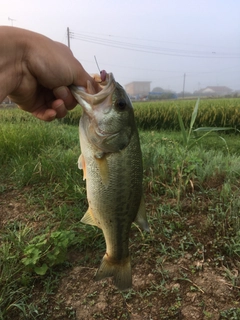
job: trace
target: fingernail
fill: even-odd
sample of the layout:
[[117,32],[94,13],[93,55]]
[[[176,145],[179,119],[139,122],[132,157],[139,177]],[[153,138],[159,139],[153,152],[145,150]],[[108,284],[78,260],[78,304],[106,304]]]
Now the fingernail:
[[66,87],[62,86],[54,89],[54,94],[56,97],[57,98],[63,99],[67,98],[68,94],[68,91]]

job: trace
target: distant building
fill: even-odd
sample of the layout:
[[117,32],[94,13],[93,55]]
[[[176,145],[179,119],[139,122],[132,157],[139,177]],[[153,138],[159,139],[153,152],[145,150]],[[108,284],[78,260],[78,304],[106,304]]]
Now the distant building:
[[229,88],[225,86],[209,86],[207,87],[194,92],[195,95],[210,96],[221,96],[230,95],[232,92],[233,91]]
[[146,96],[149,94],[150,90],[150,83],[152,82],[146,81],[135,81],[125,85],[125,89],[129,96]]

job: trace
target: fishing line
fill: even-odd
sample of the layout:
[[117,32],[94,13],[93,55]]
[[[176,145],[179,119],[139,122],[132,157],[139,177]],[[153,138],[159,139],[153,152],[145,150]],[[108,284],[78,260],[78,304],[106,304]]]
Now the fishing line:
[[96,56],[94,54],[94,57],[97,67],[99,71],[100,74],[101,72],[101,71],[98,64]]
[[101,82],[104,82],[106,79],[107,74],[105,70],[100,70],[100,68],[98,64],[96,56],[94,54],[94,58],[98,69],[100,74],[101,80]]

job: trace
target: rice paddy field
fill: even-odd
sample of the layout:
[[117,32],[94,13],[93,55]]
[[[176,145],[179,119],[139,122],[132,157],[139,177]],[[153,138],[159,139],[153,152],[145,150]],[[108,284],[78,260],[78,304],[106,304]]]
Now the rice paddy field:
[[81,113],[80,107],[76,108],[63,119],[47,124],[18,109],[0,108],[0,320],[111,319],[151,320],[178,319],[194,320],[221,319],[240,320],[240,148],[240,99],[200,100],[197,109],[194,101],[182,100],[134,103],[136,121],[139,129],[144,165],[144,193],[148,218],[151,229],[150,233],[140,232],[136,225],[132,226],[130,241],[132,259],[133,289],[120,293],[109,279],[94,283],[94,276],[105,250],[105,243],[101,230],[95,227],[82,224],[80,220],[87,209],[85,183],[82,179],[82,173],[77,167],[77,160],[80,154],[78,131],[78,124]]

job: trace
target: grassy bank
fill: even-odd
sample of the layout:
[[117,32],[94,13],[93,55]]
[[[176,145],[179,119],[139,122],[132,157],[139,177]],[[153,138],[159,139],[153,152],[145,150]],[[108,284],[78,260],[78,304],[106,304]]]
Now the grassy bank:
[[[213,133],[187,151],[180,132],[150,130],[140,132],[144,166],[144,193],[151,230],[151,234],[141,234],[134,225],[130,239],[133,264],[133,275],[140,273],[140,279],[146,283],[122,295],[109,285],[107,281],[81,289],[77,302],[81,301],[81,308],[89,307],[89,313],[84,319],[131,319],[131,314],[151,314],[154,320],[161,314],[161,319],[184,319],[184,313],[189,295],[194,293],[203,319],[239,319],[239,274],[233,270],[238,270],[240,266],[240,219],[239,215],[240,161],[238,135]],[[67,296],[78,295],[85,277],[81,277],[79,287],[74,290],[74,280],[67,278],[72,287],[68,290],[60,285],[63,278],[69,276],[76,266],[80,270],[87,269],[85,276],[88,282],[93,281],[88,269],[95,270],[99,265],[105,246],[101,231],[96,228],[81,224],[80,220],[87,208],[85,184],[82,180],[82,173],[77,167],[77,160],[80,153],[79,147],[78,128],[58,121],[51,123],[44,123],[18,110],[0,111],[0,210],[1,218],[0,243],[0,319],[81,319],[77,314],[77,304],[66,302]],[[198,280],[206,268],[212,270],[231,287],[231,292],[221,301],[199,285]],[[116,298],[105,311],[93,308],[102,292],[109,293],[109,299]],[[169,265],[180,266],[172,278]],[[215,301],[216,312],[210,303],[211,299]],[[119,306],[121,298],[125,302]],[[89,292],[91,286],[96,290]]]

